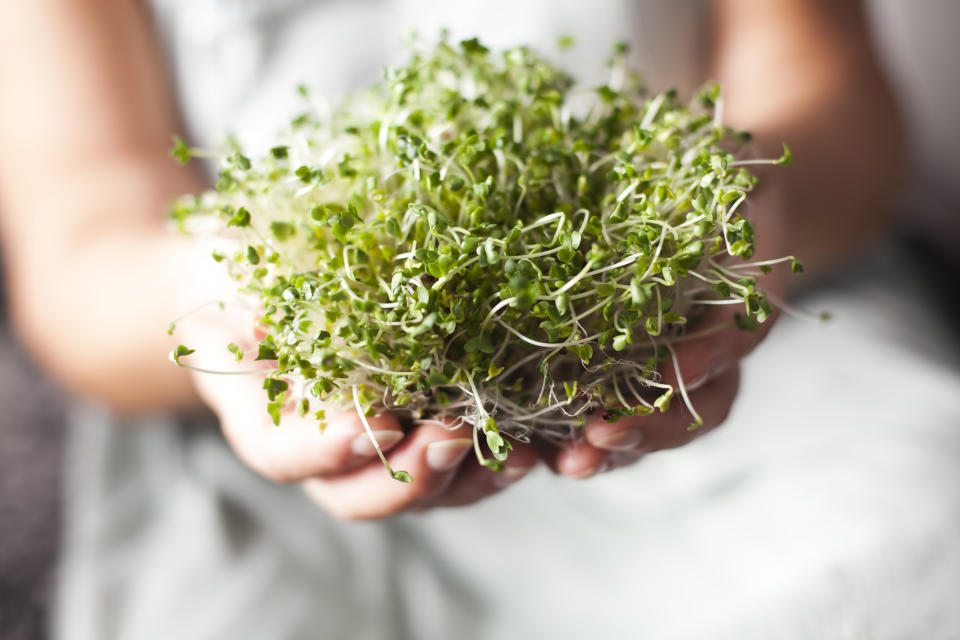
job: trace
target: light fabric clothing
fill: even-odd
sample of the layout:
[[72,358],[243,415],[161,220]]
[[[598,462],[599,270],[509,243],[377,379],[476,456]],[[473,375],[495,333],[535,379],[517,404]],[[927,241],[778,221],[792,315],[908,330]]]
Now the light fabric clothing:
[[[603,0],[587,5],[577,0],[463,0],[455,2],[432,0],[154,0],[158,26],[169,51],[186,122],[193,137],[201,143],[216,144],[229,132],[255,148],[269,146],[273,135],[305,106],[293,88],[304,82],[331,101],[377,81],[385,64],[404,60],[403,42],[412,31],[432,41],[447,27],[453,40],[480,35],[485,43],[498,48],[530,43],[562,64],[576,76],[595,85],[602,83],[604,64],[618,39],[632,43],[631,62],[643,71],[650,86],[660,88],[673,86],[688,93],[704,76],[701,68],[706,34],[702,0]],[[574,34],[579,46],[565,54],[559,52],[555,41],[563,34]]]
[[[640,464],[582,483],[539,473],[478,506],[361,524],[337,523],[311,504],[296,487],[273,486],[239,464],[213,425],[183,425],[163,416],[128,424],[90,407],[76,410],[57,636],[71,640],[371,638],[670,638],[695,639],[950,638],[960,634],[960,367],[956,339],[929,309],[920,274],[891,246],[839,283],[802,304],[837,316],[828,326],[785,318],[745,366],[742,394],[727,425],[685,448],[652,456]],[[195,140],[211,144],[228,131],[261,148],[298,107],[292,87],[305,80],[331,98],[374,81],[381,65],[396,57],[404,24],[430,35],[443,24],[457,37],[476,33],[497,46],[529,41],[547,50],[560,32],[578,36],[580,54],[562,59],[589,80],[616,37],[633,41],[635,60],[655,88],[673,84],[688,92],[702,78],[703,4],[698,2],[561,1],[418,2],[259,0],[155,0],[158,23],[169,49],[186,121]]]

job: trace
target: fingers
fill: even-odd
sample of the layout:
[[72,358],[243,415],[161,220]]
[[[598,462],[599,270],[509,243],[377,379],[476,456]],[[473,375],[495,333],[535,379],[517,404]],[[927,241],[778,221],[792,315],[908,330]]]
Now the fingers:
[[742,307],[729,305],[716,308],[701,319],[690,330],[688,338],[682,338],[672,344],[676,357],[676,367],[671,359],[666,360],[661,368],[662,382],[677,387],[680,376],[688,390],[700,388],[708,380],[719,376],[733,367],[762,341],[772,326],[774,318],[769,319],[754,331],[739,329],[735,323],[736,313],[743,313]]
[[703,425],[695,429],[688,429],[692,416],[679,398],[675,399],[666,413],[656,412],[648,416],[623,418],[613,423],[605,422],[600,416],[594,415],[585,427],[586,442],[597,451],[641,454],[681,446],[700,436],[723,422],[729,414],[739,386],[739,368],[735,366],[720,376],[708,380],[697,390],[690,393],[691,403],[703,419]]
[[514,448],[510,453],[503,470],[498,472],[482,466],[472,457],[467,459],[461,467],[455,479],[446,490],[431,500],[421,504],[419,508],[430,508],[442,506],[462,506],[471,504],[505,489],[519,480],[535,468],[539,461],[539,455],[529,444],[513,443]]
[[[299,481],[311,477],[318,477],[345,473],[369,464],[377,459],[377,453],[357,414],[353,412],[338,413],[328,416],[326,427],[322,432],[313,418],[302,418],[296,415],[284,415],[279,426],[274,426],[264,413],[262,392],[255,396],[253,415],[264,414],[263,418],[251,419],[252,415],[221,418],[223,432],[239,457],[252,468],[271,480],[282,483]],[[404,436],[396,417],[386,414],[367,419],[382,451],[389,451],[400,443]],[[382,470],[378,460],[375,464]]]
[[[256,341],[251,331],[254,322],[254,313],[233,307],[210,307],[183,323],[181,330],[197,352],[190,363],[221,374],[195,373],[192,377],[198,394],[218,416],[223,433],[241,460],[269,479],[278,482],[294,482],[305,478],[346,472],[364,465],[378,457],[358,415],[353,411],[327,412],[326,427],[322,432],[315,418],[298,416],[293,410],[283,410],[279,427],[275,426],[266,410],[268,399],[262,387],[266,372],[275,368],[275,362],[254,361]],[[397,445],[404,435],[397,420],[392,415],[385,414],[368,420],[382,451],[386,451]],[[237,344],[244,357],[240,360],[226,348],[229,343]],[[250,373],[263,369],[264,374]]]
[[544,453],[544,458],[549,467],[559,474],[576,479],[582,479],[589,478],[605,468],[609,452],[598,448],[587,441],[580,440],[572,444]]
[[[767,335],[779,315],[779,309],[774,306],[772,315],[752,331],[741,329],[737,326],[736,315],[745,315],[745,307],[741,304],[708,307],[709,311],[690,326],[686,335],[672,342],[683,383],[690,388],[696,388],[712,377],[718,376],[750,353]],[[773,267],[770,273],[762,279],[760,287],[775,297],[782,296],[785,290],[787,272],[786,265],[781,264]],[[662,381],[674,386],[678,383],[677,367],[668,360],[661,369]],[[769,231],[778,236],[778,230],[774,228]],[[778,257],[774,251],[769,257]]]
[[606,421],[598,414],[594,414],[584,428],[585,438],[569,446],[544,453],[544,459],[555,472],[573,478],[588,478],[601,471],[633,463],[647,453],[681,446],[702,435],[723,422],[729,414],[739,386],[739,369],[735,367],[725,373],[707,381],[696,391],[690,393],[691,402],[703,420],[703,424],[695,429],[688,428],[692,420],[691,413],[678,397],[666,412],[640,417],[626,417],[612,423]]
[[372,463],[352,472],[326,478],[315,478],[304,481],[304,489],[316,502],[336,517],[348,520],[381,518],[393,515],[437,497],[452,484],[461,464],[473,448],[472,433],[469,426],[451,430],[435,421],[420,423],[387,457],[393,469],[406,471],[413,477],[413,482],[405,483],[394,480],[380,464]]

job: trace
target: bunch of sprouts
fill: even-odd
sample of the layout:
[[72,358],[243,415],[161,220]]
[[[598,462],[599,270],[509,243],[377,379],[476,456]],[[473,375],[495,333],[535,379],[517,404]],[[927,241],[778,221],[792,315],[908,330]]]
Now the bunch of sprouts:
[[[408,65],[387,70],[382,83],[332,111],[306,89],[301,91],[314,108],[295,119],[278,144],[261,157],[248,157],[234,144],[219,154],[222,169],[214,191],[181,198],[173,207],[174,218],[187,231],[213,223],[234,249],[212,255],[226,266],[244,296],[257,298],[265,336],[253,354],[227,344],[236,357],[275,362],[265,381],[267,412],[279,424],[281,409],[291,403],[322,426],[329,408],[355,408],[364,419],[384,410],[415,418],[445,418],[452,426],[472,429],[479,462],[500,469],[514,440],[575,438],[588,415],[599,410],[608,420],[666,410],[678,389],[661,381],[659,370],[675,361],[673,344],[696,333],[686,329],[710,305],[741,304],[737,324],[750,331],[773,312],[757,281],[776,261],[797,263],[793,258],[751,263],[755,235],[743,207],[757,181],[745,165],[790,163],[789,150],[778,160],[738,160],[734,154],[749,137],[722,125],[720,87],[706,87],[687,105],[672,90],[647,97],[637,76],[625,67],[623,46],[614,51],[609,84],[592,90],[575,89],[572,78],[523,46],[495,54],[475,40],[415,49]],[[178,141],[173,155],[183,162],[202,153]],[[193,351],[182,344],[171,356],[179,365]],[[688,401],[694,429],[701,421]]]

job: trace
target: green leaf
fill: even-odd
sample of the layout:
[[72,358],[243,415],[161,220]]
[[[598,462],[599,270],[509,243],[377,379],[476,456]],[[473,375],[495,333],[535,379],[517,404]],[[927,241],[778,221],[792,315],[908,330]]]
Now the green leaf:
[[485,335],[480,335],[468,339],[464,346],[465,352],[470,353],[481,352],[487,354],[493,354],[495,350],[494,346]]
[[654,402],[654,407],[658,409],[664,414],[669,409],[674,393],[673,389],[670,388],[658,397]]
[[612,345],[615,351],[623,351],[627,346],[629,342],[629,336],[626,334],[620,334],[613,338]]
[[180,358],[193,354],[195,350],[189,348],[182,344],[179,344],[174,350],[172,355],[175,362],[179,364]]
[[275,401],[279,395],[286,391],[289,386],[287,382],[283,380],[268,377],[264,380],[263,387],[268,393],[268,396],[271,401]]
[[233,155],[233,161],[238,168],[245,171],[250,170],[252,166],[250,159],[238,152]]
[[759,327],[758,321],[752,316],[747,316],[739,314],[735,314],[734,319],[735,324],[740,330],[747,331],[756,331]]
[[184,141],[180,137],[175,135],[173,138],[173,147],[170,153],[172,158],[173,158],[181,165],[186,165],[190,160],[192,156],[191,151]]
[[403,483],[413,483],[413,478],[407,471],[399,470],[394,470],[390,472],[393,479]]
[[242,228],[250,226],[251,216],[249,212],[245,207],[241,206],[236,211],[232,217],[227,221],[227,227],[233,226]]
[[463,52],[469,55],[484,56],[489,52],[488,48],[481,44],[477,38],[470,38],[472,39],[462,40],[460,44]]
[[791,165],[793,160],[793,156],[787,144],[783,142],[783,155],[775,163],[782,166],[787,166]]
[[243,352],[239,346],[233,343],[229,343],[227,348],[235,357],[237,361],[242,360],[243,356]]
[[575,45],[575,38],[568,34],[566,34],[559,37],[557,41],[557,47],[561,50],[567,50],[573,48]]
[[271,232],[278,241],[286,241],[289,237],[293,235],[295,230],[293,225],[287,222],[273,221],[270,225]]
[[260,361],[265,360],[269,361],[273,360],[277,360],[277,353],[274,346],[261,342],[258,346],[258,354],[255,360]]
[[279,426],[280,422],[280,408],[279,403],[275,402],[271,402],[267,404],[267,412],[270,417],[272,422],[275,426]]
[[488,381],[494,378],[505,370],[505,367],[501,366],[497,366],[494,361],[491,360],[487,372],[487,376],[484,381]]
[[509,451],[513,449],[509,441],[505,440],[499,432],[495,430],[490,429],[485,431],[485,436],[487,445],[496,460],[501,462],[507,459]]
[[505,466],[503,462],[498,460],[485,459],[480,462],[483,466],[495,472],[501,472],[504,470]]

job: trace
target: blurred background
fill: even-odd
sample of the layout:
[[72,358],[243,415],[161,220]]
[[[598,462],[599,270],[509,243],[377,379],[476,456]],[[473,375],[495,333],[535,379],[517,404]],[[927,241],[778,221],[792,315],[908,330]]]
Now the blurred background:
[[[951,220],[954,227],[953,239],[960,237],[960,123],[956,114],[960,100],[960,41],[955,34],[960,21],[960,3],[952,0],[873,0],[869,3],[874,34],[887,72],[897,91],[908,132],[910,180],[902,200],[900,234],[917,271],[919,286],[937,293],[929,298],[953,329],[953,344],[941,344],[942,354],[929,354],[949,360],[960,348],[960,249],[947,243],[934,247],[937,238],[950,238],[947,233],[920,241],[918,232],[930,219]],[[9,327],[4,306],[0,302],[0,638],[12,640],[43,637],[58,546],[65,397],[26,356]],[[892,411],[902,411],[904,420],[911,420],[909,409],[899,406]],[[877,393],[896,393],[896,384]],[[954,415],[954,426],[960,430],[960,415]]]
[[59,389],[43,375],[19,346],[11,332],[4,305],[0,305],[0,638],[43,638],[48,602],[51,593],[58,546],[65,402]]

